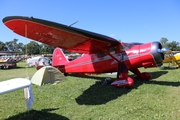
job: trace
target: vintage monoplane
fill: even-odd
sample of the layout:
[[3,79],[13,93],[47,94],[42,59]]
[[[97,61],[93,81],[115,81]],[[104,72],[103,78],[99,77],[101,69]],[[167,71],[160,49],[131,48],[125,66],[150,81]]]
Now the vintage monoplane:
[[[35,18],[31,17],[15,16],[8,16],[3,19],[3,23],[10,29],[14,32],[20,35],[30,39],[50,45],[50,46],[59,47],[54,51],[53,56],[52,65],[59,69],[62,73],[100,73],[117,72],[117,79],[110,84],[116,87],[121,87],[132,86],[134,82],[132,78],[128,77],[128,69],[135,74],[137,79],[146,80],[151,79],[151,74],[146,72],[142,73],[137,69],[141,67],[148,68],[161,66],[163,62],[164,56],[160,42],[151,42],[143,44],[137,43],[123,43],[113,38],[103,35],[88,31],[65,25],[45,20]],[[72,61],[68,61],[62,52],[60,48],[73,52],[84,54],[82,56]]]

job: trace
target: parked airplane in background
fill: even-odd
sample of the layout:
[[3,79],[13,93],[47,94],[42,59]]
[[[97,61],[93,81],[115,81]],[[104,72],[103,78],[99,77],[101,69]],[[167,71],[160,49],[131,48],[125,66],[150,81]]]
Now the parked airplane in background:
[[[31,85],[31,81],[27,78],[13,78],[15,79],[5,80],[0,82],[0,95],[3,94],[11,92],[16,90],[23,89],[24,89],[24,95],[26,102],[27,109],[30,110],[31,107],[34,100],[34,98]],[[6,51],[0,51],[0,56],[4,56],[2,57],[0,57],[0,67],[1,69],[8,68],[12,68],[16,67],[16,63],[21,61],[21,59],[17,59],[9,57],[9,56],[13,56],[12,55],[20,53],[21,52],[16,52],[12,51],[14,52]]]
[[[17,64],[17,63],[21,61],[21,59],[15,59],[10,56],[18,53],[20,52],[16,52],[4,51],[0,51],[0,57],[1,55],[0,60],[0,67],[1,69],[8,68],[15,68]],[[9,56],[7,57],[1,57],[3,56]]]
[[[80,29],[44,20],[31,17],[14,16],[10,16],[3,19],[3,23],[10,29],[14,32],[20,35],[39,42],[50,45],[50,46],[59,47],[54,51],[53,56],[52,65],[59,69],[62,73],[98,73],[117,72],[117,79],[110,84],[116,87],[121,87],[132,86],[134,82],[132,78],[128,77],[128,69],[135,74],[137,79],[146,80],[151,79],[151,74],[146,72],[142,73],[137,69],[141,67],[147,68],[154,67],[158,67],[162,65],[164,57],[161,44],[158,42],[151,42],[143,44],[135,43],[122,43],[117,40],[110,37],[95,33]],[[80,57],[72,61],[68,61],[65,56],[59,48],[62,48],[71,52],[81,53],[85,54]]]
[[163,63],[169,63],[169,67],[173,68],[177,68],[180,67],[180,53],[175,53],[167,48],[163,48],[167,50],[163,50],[168,52],[165,53],[165,57]]
[[51,65],[50,59],[46,58],[48,57],[40,56],[37,56],[29,58],[26,60],[26,64],[30,66],[43,67],[44,66]]

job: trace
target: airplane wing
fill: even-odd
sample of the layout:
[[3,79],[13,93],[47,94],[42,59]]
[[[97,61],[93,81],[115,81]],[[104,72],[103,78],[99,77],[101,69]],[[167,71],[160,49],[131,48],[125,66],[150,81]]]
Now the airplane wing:
[[5,94],[3,93],[9,92],[23,88],[27,87],[31,85],[31,81],[25,78],[16,78],[12,79],[0,82],[0,94]]
[[16,51],[18,52],[12,51],[0,51],[0,55],[4,55],[15,54],[22,53],[20,52]]
[[26,105],[28,110],[30,110],[30,106],[31,108],[33,101],[34,103],[34,98],[31,85],[32,84],[30,80],[26,78],[16,78],[12,79],[0,82],[0,95],[3,94],[14,91],[20,89],[24,88],[24,96],[26,100]]
[[15,16],[8,16],[3,19],[3,23],[10,29],[14,32],[20,35],[39,42],[50,45],[50,46],[59,47],[67,50],[71,52],[86,53],[94,53],[98,51],[100,50],[96,47],[96,45],[100,45],[103,49],[107,49],[109,47],[119,44],[119,41],[110,37],[95,33],[84,30],[69,26],[45,20],[35,18],[31,17]]
[[0,62],[0,64],[10,64],[17,63],[23,60],[18,60],[16,61],[10,61]]

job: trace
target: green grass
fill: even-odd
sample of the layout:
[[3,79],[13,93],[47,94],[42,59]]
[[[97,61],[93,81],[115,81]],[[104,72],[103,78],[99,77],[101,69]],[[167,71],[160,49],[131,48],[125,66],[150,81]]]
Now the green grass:
[[[175,120],[180,119],[180,95],[180,73],[179,75],[180,69],[165,69],[153,68],[145,69],[141,68],[141,71],[151,72],[153,77],[152,81],[141,81],[135,80],[135,84],[131,89],[123,88],[115,88],[112,86],[101,85],[96,82],[102,80],[109,75],[104,74],[96,76],[84,77],[78,77],[68,76],[66,81],[60,83],[56,85],[32,86],[35,100],[32,107],[30,111],[26,109],[24,94],[22,89],[5,94],[0,95],[0,120],[43,120],[108,120],[150,120],[155,119],[170,120]],[[32,67],[25,67],[25,63],[22,62],[18,64],[19,68],[15,69],[0,70],[1,78],[0,76],[0,81],[7,80],[12,78],[23,77],[29,77],[31,78],[36,71],[36,69]],[[128,73],[132,78],[133,74]],[[115,77],[116,75],[110,77]]]

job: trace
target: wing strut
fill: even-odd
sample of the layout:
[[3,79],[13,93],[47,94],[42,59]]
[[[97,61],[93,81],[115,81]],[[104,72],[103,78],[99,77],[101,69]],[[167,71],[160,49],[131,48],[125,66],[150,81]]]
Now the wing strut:
[[120,59],[118,59],[112,55],[106,50],[101,47],[102,46],[96,45],[97,48],[104,52],[108,55],[112,57],[112,58],[118,62],[117,78],[114,82],[111,83],[112,86],[123,88],[121,87],[129,87],[133,86],[134,82],[132,78],[128,77],[128,70],[127,66],[123,61],[122,63],[123,58],[123,55],[120,55]]
[[104,52],[115,60],[119,63],[122,61],[119,60],[108,52],[108,51],[102,48],[101,46],[97,45],[96,46],[96,47]]
[[115,57],[106,50],[101,47],[102,46],[96,45],[96,47],[104,52],[118,62],[118,66],[117,75],[117,79],[119,79],[120,71],[121,67],[121,63],[123,59],[123,56],[121,54],[120,59],[120,60]]

